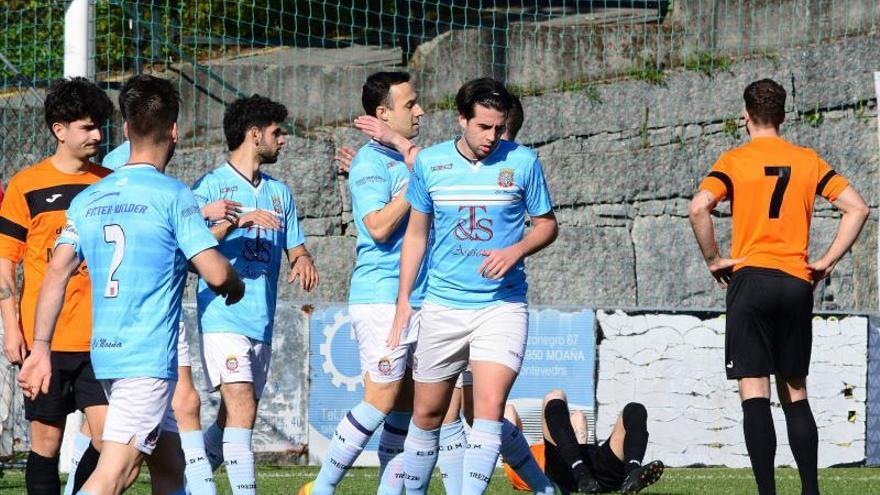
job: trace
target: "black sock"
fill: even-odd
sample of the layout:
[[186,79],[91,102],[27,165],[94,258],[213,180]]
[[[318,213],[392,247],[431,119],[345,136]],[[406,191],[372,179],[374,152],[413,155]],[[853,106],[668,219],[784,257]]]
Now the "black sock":
[[57,456],[53,458],[44,457],[32,451],[28,455],[25,474],[26,487],[28,495],[58,495],[61,490],[61,483],[58,469],[59,459]]
[[743,423],[745,442],[760,495],[775,495],[775,469],[776,437],[774,425],[770,408],[770,401],[766,398],[752,398],[741,402],[744,416]]
[[817,464],[818,438],[817,427],[808,400],[804,399],[781,406],[785,414],[790,447],[797,464],[802,486],[802,495],[818,495]]
[[570,421],[570,413],[565,401],[560,399],[553,399],[547,402],[544,411],[544,418],[551,437],[565,463],[570,466],[575,479],[579,482],[593,478],[592,474],[582,458],[580,448],[573,428]]
[[100,454],[91,442],[89,447],[83,454],[76,469],[73,490],[74,494],[78,493],[95,469],[97,465]]
[[643,461],[648,442],[649,434],[647,430],[647,410],[641,403],[629,403],[624,408],[622,412],[622,420],[625,431],[623,446],[625,469],[625,474],[629,474],[631,471],[640,467]]

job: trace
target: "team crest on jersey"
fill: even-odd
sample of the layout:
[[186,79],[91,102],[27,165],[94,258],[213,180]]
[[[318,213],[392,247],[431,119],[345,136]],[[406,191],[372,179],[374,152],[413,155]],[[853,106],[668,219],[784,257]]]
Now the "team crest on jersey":
[[273,207],[274,211],[278,214],[282,214],[283,212],[282,203],[280,197],[276,195],[275,194],[272,198]]
[[230,356],[226,358],[226,360],[225,365],[228,371],[233,372],[237,372],[239,365],[237,358],[238,357],[232,356]]
[[499,173],[498,178],[498,182],[499,186],[505,188],[510,187],[514,185],[514,170],[510,168],[502,168]]
[[378,372],[384,376],[390,376],[392,369],[391,361],[388,357],[384,357],[379,360],[378,365]]

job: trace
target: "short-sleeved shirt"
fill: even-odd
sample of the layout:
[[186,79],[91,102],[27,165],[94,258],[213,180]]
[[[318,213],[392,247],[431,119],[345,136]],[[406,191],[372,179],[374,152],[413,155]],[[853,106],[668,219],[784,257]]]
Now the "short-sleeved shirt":
[[[65,224],[67,209],[76,195],[109,174],[109,170],[90,163],[82,174],[68,174],[56,169],[49,158],[17,173],[8,184],[6,197],[0,209],[0,257],[23,265],[23,284],[20,300],[20,324],[28,348],[32,347],[37,296],[58,236]],[[81,266],[77,273],[71,277],[66,291],[64,305],[60,313],[51,345],[52,351],[73,352],[86,352],[90,349],[91,326],[91,287],[86,266]]]
[[67,223],[56,244],[72,244],[79,256],[87,261],[93,282],[93,327],[91,345],[91,358],[96,377],[102,379],[145,377],[177,379],[177,343],[182,295],[186,277],[186,261],[204,250],[217,246],[217,242],[205,224],[192,191],[183,183],[146,164],[128,164],[82,192],[70,206]]
[[810,226],[816,194],[833,202],[848,186],[847,180],[837,173],[811,149],[797,146],[777,137],[752,139],[749,143],[722,154],[700,186],[700,190],[708,190],[718,200],[726,199],[730,201],[733,220],[731,254],[732,258],[746,258],[744,262],[736,266],[735,271],[746,266],[776,269],[807,281],[812,281],[807,269]]
[[126,140],[108,153],[103,159],[101,164],[102,166],[111,170],[116,170],[127,163],[130,157],[131,147],[130,142]]
[[[397,228],[385,242],[376,242],[365,226],[364,219],[368,214],[381,210],[395,198],[409,181],[411,174],[401,154],[375,141],[370,141],[359,150],[352,161],[349,178],[349,185],[352,201],[352,212],[357,230],[356,263],[351,276],[349,303],[356,304],[396,303],[398,291],[401,249],[409,215],[401,220]],[[424,298],[426,271],[421,269],[410,296],[410,306],[420,307]]]
[[224,299],[214,294],[203,280],[199,279],[197,301],[200,330],[204,333],[233,333],[243,335],[262,342],[271,342],[277,296],[277,289],[282,257],[286,255],[287,250],[304,244],[304,235],[298,219],[295,202],[290,190],[285,183],[261,172],[259,181],[256,186],[229,163],[224,163],[197,181],[193,189],[200,206],[222,199],[241,202],[243,214],[258,209],[272,212],[281,223],[281,230],[269,230],[256,226],[235,229],[220,242],[219,249],[230,261],[246,286],[244,298],[233,306],[227,306]]
[[478,269],[486,258],[485,251],[507,248],[521,241],[524,234],[526,215],[539,216],[552,212],[552,203],[540,163],[534,150],[503,140],[485,159],[472,163],[459,152],[452,140],[421,150],[417,156],[412,179],[406,196],[414,210],[433,215],[434,241],[429,250],[428,261],[429,266],[426,301],[455,308],[478,308],[502,302],[526,302],[527,287],[524,261],[520,261],[498,281],[482,277]]

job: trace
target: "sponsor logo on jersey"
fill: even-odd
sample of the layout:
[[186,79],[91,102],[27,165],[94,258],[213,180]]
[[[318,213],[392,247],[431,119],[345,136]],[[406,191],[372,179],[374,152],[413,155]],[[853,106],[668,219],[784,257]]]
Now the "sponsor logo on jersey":
[[437,171],[448,170],[453,168],[453,164],[451,163],[445,163],[447,164],[443,164],[435,165],[431,166],[431,171]]
[[492,228],[493,220],[490,218],[480,218],[478,215],[479,211],[485,213],[487,210],[486,206],[459,206],[459,212],[466,211],[465,217],[460,219],[458,224],[453,230],[453,234],[459,241],[479,241],[483,242],[491,240],[494,236]]

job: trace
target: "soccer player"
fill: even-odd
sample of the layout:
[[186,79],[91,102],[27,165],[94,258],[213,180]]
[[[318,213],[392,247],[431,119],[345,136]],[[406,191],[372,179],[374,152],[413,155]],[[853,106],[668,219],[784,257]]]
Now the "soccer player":
[[19,384],[31,399],[47,392],[52,374],[49,347],[70,277],[85,259],[93,281],[91,356],[96,377],[100,380],[109,401],[103,436],[103,445],[97,468],[82,487],[81,494],[119,494],[131,484],[142,461],[147,456],[154,493],[183,494],[183,462],[170,405],[176,379],[178,326],[187,259],[202,277],[231,304],[241,299],[245,287],[227,260],[214,249],[216,241],[202,219],[193,193],[182,183],[163,174],[177,141],[178,94],[171,82],[144,74],[128,79],[120,93],[126,109],[125,127],[133,145],[129,164],[80,193],[67,211],[67,223],[56,243],[37,301],[34,344],[19,376]]
[[[203,434],[200,422],[200,412],[201,398],[193,383],[192,374],[192,362],[184,323],[181,319],[178,340],[178,377],[172,400],[172,408],[179,432],[185,463],[184,474],[188,491],[193,494],[212,495],[216,493],[212,470],[205,448]],[[226,218],[235,219],[240,212],[240,203],[222,199],[201,207],[202,216],[209,221],[218,221]],[[130,156],[130,142],[126,140],[105,156],[102,165],[112,170],[116,170],[128,163]],[[124,102],[120,101],[121,114],[125,115]],[[76,486],[81,486],[87,477]]]
[[[804,495],[818,494],[817,473],[818,429],[809,405],[806,384],[811,354],[813,286],[829,275],[838,261],[853,245],[870,211],[856,190],[812,150],[791,144],[780,137],[779,129],[784,120],[786,93],[780,84],[766,78],[749,84],[744,91],[745,108],[743,113],[750,142],[721,155],[690,204],[690,220],[699,246],[713,278],[727,291],[725,358],[727,377],[738,381],[746,446],[760,494],[775,494],[774,465],[776,438],[770,406],[770,375],[775,375],[778,394],[785,415],[791,449],[797,463]],[[822,196],[843,212],[837,233],[825,254],[813,262],[807,261],[810,225],[816,195]],[[720,201],[730,200],[733,220],[731,258],[723,257],[716,243],[711,212]]]
[[[530,447],[541,463],[548,476],[558,485],[567,491],[585,493],[622,492],[628,494],[635,494],[659,480],[664,469],[663,463],[658,460],[642,465],[648,441],[647,420],[647,411],[642,404],[633,402],[626,405],[619,416],[610,437],[601,444],[590,441],[587,422],[580,411],[570,412],[565,394],[560,390],[553,390],[544,397],[542,409],[542,424],[543,442]],[[513,486],[520,490],[530,490],[529,485],[521,479],[508,463],[503,467]],[[507,405],[504,416],[521,432],[522,423],[514,406]]]
[[[484,78],[466,82],[455,97],[463,136],[419,151],[407,195],[412,207],[402,247],[399,290],[394,323],[387,344],[396,348],[413,312],[408,301],[427,247],[429,231],[436,234],[430,249],[427,294],[420,315],[420,327],[413,368],[415,384],[414,414],[407,437],[404,456],[407,493],[425,494],[435,462],[441,424],[457,377],[470,362],[474,380],[474,421],[464,459],[462,494],[483,494],[491,478],[501,443],[503,409],[510,389],[522,363],[528,331],[524,258],[543,249],[555,239],[558,229],[541,166],[534,151],[501,139],[513,98],[500,82]],[[532,230],[524,236],[525,214],[531,218]]]
[[210,230],[220,242],[219,250],[230,259],[247,287],[247,297],[234,307],[229,307],[208,289],[209,280],[200,278],[197,299],[202,358],[209,389],[220,390],[222,401],[217,420],[207,431],[205,441],[209,456],[219,459],[221,449],[233,494],[253,494],[256,490],[254,459],[251,442],[258,404],[265,386],[270,364],[272,335],[276,305],[278,280],[282,257],[286,254],[289,264],[288,283],[299,280],[301,290],[310,291],[318,284],[318,274],[305,244],[293,196],[286,184],[261,171],[262,165],[275,163],[285,142],[285,131],[281,126],[288,116],[286,106],[258,95],[233,101],[226,109],[223,124],[230,153],[224,162],[196,182],[194,192],[201,206],[224,198],[241,204],[242,216],[214,222]]
[[[401,153],[373,139],[358,150],[353,160],[349,178],[353,215],[357,230],[357,257],[350,284],[349,311],[352,326],[358,340],[361,368],[364,374],[364,398],[339,423],[330,445],[329,452],[315,481],[303,488],[307,494],[331,494],[376,430],[384,423],[378,450],[380,462],[380,494],[400,494],[403,488],[403,444],[412,414],[412,382],[409,362],[416,332],[417,319],[413,316],[413,328],[403,336],[399,345],[387,348],[386,341],[391,327],[398,287],[400,251],[410,206],[406,193],[410,170]],[[362,88],[363,110],[394,133],[410,139],[418,135],[420,118],[424,113],[417,100],[417,94],[406,72],[379,72],[369,76]],[[421,280],[409,301],[417,309],[423,296]]]
[[[9,182],[7,194],[0,210],[0,309],[3,318],[5,354],[10,363],[21,365],[34,346],[34,321],[38,292],[51,257],[56,237],[65,225],[65,212],[77,194],[110,173],[90,160],[97,154],[101,136],[100,128],[113,112],[112,103],[104,92],[84,77],[56,81],[48,90],[45,102],[45,120],[56,142],[56,151],[52,156],[17,173]],[[77,409],[83,410],[97,449],[101,448],[101,435],[107,403],[103,390],[95,378],[89,353],[92,329],[91,312],[91,286],[87,270],[84,266],[72,276],[64,298],[64,306],[58,320],[57,332],[51,342],[53,374],[46,394],[32,399],[25,398],[25,417],[30,423],[31,448],[25,474],[28,493],[57,495],[61,490],[58,470],[59,454],[67,415]],[[23,263],[23,284],[20,300],[16,303],[16,270]],[[88,438],[80,434],[76,438],[77,454],[83,452],[89,444]]]
[[[441,472],[446,493],[451,494],[460,493],[462,484],[463,458],[466,451],[467,442],[462,415],[470,426],[473,422],[473,411],[472,376],[470,370],[465,370],[458,377],[450,400],[450,404],[441,426],[437,464]],[[550,480],[544,474],[532,455],[527,442],[512,423],[503,419],[502,431],[501,455],[526,480],[536,494],[554,494],[554,488]],[[419,148],[404,136],[390,128],[387,124],[367,114],[355,120],[356,127],[374,139],[392,146],[399,151],[407,155],[405,159],[409,166],[413,165]],[[501,139],[513,142],[523,124],[524,115],[520,99],[511,94],[512,105],[507,117],[504,134]],[[351,165],[345,161],[345,155],[337,155],[337,159],[347,171]]]

